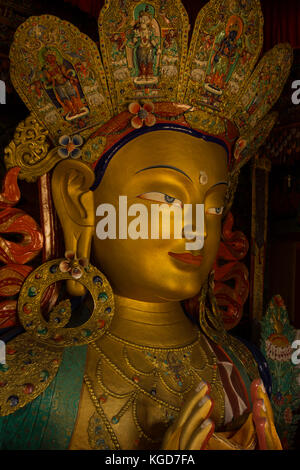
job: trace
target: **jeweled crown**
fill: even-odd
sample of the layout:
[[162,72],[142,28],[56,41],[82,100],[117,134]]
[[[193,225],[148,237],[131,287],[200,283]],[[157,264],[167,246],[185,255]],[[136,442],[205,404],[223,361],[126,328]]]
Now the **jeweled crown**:
[[31,181],[48,171],[62,158],[80,158],[89,164],[94,164],[108,148],[125,134],[138,127],[145,126],[151,127],[156,123],[173,121],[211,135],[220,136],[232,147],[231,173],[237,171],[257,150],[267,137],[276,120],[276,114],[269,112],[281,93],[292,63],[292,48],[287,44],[278,44],[258,62],[263,42],[263,20],[259,0],[210,0],[198,14],[189,48],[188,43],[189,23],[187,14],[180,0],[151,0],[144,2],[133,0],[106,0],[99,17],[100,52],[92,40],[69,23],[48,15],[30,18],[17,29],[10,53],[12,82],[32,115],[17,128],[15,139],[6,149],[6,167],[21,166],[20,177]]

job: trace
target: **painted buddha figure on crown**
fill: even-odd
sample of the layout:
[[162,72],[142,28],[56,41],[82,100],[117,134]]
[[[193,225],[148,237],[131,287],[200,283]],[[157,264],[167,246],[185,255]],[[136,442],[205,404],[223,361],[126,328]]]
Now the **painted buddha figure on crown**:
[[[262,17],[258,0],[239,2],[212,0],[199,12],[188,53],[188,17],[180,1],[125,2],[110,0],[103,7],[99,20],[101,56],[92,41],[71,25],[51,16],[31,17],[17,31],[11,51],[11,73],[14,86],[32,113],[18,128],[13,142],[6,149],[5,161],[9,171],[39,186],[44,263],[26,277],[18,297],[18,317],[26,331],[7,342],[8,360],[0,371],[0,440],[2,448],[61,449],[280,449],[281,445],[274,426],[271,406],[255,361],[250,351],[226,332],[213,290],[213,267],[219,248],[224,217],[229,211],[241,166],[250,159],[268,135],[277,117],[268,112],[279,96],[289,72],[292,57],[289,45],[278,45],[257,63],[262,43]],[[126,196],[128,204],[143,204],[148,210],[150,227],[150,204],[185,205],[204,204],[204,246],[198,250],[186,250],[187,229],[182,239],[162,238],[162,221],[157,239],[119,237],[100,239],[97,234],[97,208],[102,204],[114,205],[119,222],[119,196]],[[79,99],[85,104],[83,113],[73,116],[66,114],[62,104],[44,83],[41,51],[51,43],[76,87]],[[142,64],[145,56],[152,68],[144,79],[131,74],[134,61],[131,43],[136,34],[134,26],[144,16],[151,31],[137,56]],[[55,216],[60,220],[64,238],[65,259],[56,259]],[[200,321],[192,321],[184,311],[181,301],[197,296]],[[164,45],[168,36],[176,42],[172,55]],[[112,26],[120,47],[117,55],[112,40]],[[254,99],[258,104],[255,110],[250,107]],[[117,223],[116,233],[125,228]]]

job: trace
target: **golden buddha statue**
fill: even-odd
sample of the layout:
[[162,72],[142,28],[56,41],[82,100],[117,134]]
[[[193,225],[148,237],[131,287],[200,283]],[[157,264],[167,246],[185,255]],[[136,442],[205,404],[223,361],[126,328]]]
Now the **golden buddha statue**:
[[[3,449],[282,449],[274,425],[271,406],[253,357],[248,348],[225,331],[213,291],[213,265],[218,252],[224,218],[231,205],[240,167],[254,154],[270,132],[277,116],[267,113],[278,98],[288,74],[292,58],[289,45],[279,45],[262,58],[254,71],[262,43],[262,18],[259,1],[253,0],[242,5],[228,0],[211,0],[198,15],[188,54],[188,16],[179,0],[169,3],[153,0],[142,3],[128,0],[126,15],[118,0],[109,0],[100,13],[99,24],[102,61],[95,45],[71,25],[51,16],[31,17],[17,31],[11,51],[11,74],[14,85],[32,113],[17,129],[13,142],[7,147],[5,158],[7,169],[22,178],[39,184],[44,242],[43,263],[25,278],[18,299],[18,317],[26,331],[7,342],[7,361],[0,370],[0,442]],[[147,227],[151,227],[151,204],[163,204],[169,208],[200,204],[204,207],[204,244],[197,250],[186,248],[189,230],[195,234],[195,219],[180,238],[163,236],[163,218],[159,218],[158,237],[127,237],[119,204],[120,196],[126,196],[128,204],[142,204],[148,210]],[[60,103],[42,81],[41,51],[50,44],[60,54],[61,63],[77,86],[81,101],[85,103],[85,112],[71,118],[64,111],[64,96],[61,92]],[[144,15],[155,39],[150,58],[155,65],[155,78],[139,80],[131,72],[135,59],[129,44],[136,35],[131,25]],[[97,225],[100,205],[115,207],[117,237],[99,236]],[[55,217],[57,213],[64,236],[65,259],[55,257]],[[193,322],[184,312],[181,301],[195,297],[199,300],[199,322]],[[164,47],[164,37],[171,34],[177,43],[172,55]],[[111,38],[113,24],[114,34],[122,45],[116,58]]]

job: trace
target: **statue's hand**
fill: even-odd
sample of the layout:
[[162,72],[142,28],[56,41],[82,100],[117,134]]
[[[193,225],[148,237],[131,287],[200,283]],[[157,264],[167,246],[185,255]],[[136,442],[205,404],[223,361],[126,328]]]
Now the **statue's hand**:
[[259,450],[282,450],[281,443],[276,431],[271,403],[269,399],[261,379],[255,379],[251,385],[251,395],[253,406],[253,420],[257,435]]
[[202,450],[207,444],[214,431],[214,423],[209,419],[213,406],[213,402],[209,395],[209,387],[206,383],[202,381],[197,388],[194,396],[183,407],[178,418],[174,423],[167,431],[163,441],[162,450]]

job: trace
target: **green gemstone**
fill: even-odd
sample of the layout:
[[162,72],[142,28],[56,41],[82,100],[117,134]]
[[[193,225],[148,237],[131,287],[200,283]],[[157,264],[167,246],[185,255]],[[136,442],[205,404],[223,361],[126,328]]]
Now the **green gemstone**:
[[108,296],[105,292],[101,292],[98,297],[99,300],[104,303],[105,302],[108,300]]
[[87,337],[91,336],[92,332],[90,331],[92,330],[86,329],[82,331],[82,335],[85,337]]
[[39,329],[37,330],[38,334],[43,335],[47,334],[48,330],[46,327],[45,328]]
[[0,371],[3,372],[7,372],[9,368],[10,367],[6,364],[0,364]]
[[41,382],[44,382],[48,380],[49,376],[49,372],[47,370],[43,370],[42,372],[41,370],[40,377]]
[[37,295],[37,291],[35,287],[34,288],[33,286],[29,288],[28,291],[28,295],[29,297],[33,297]]

